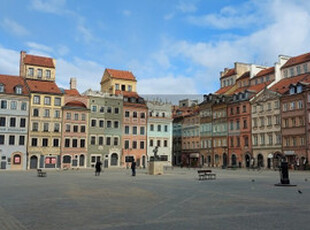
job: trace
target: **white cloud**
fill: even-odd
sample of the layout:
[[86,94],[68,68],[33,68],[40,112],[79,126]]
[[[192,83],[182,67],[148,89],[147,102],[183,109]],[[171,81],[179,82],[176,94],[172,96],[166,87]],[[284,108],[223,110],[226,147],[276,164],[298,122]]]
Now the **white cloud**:
[[40,0],[32,0],[31,4],[31,8],[32,8],[35,10],[48,13],[61,14],[64,12],[64,7],[66,3],[66,0],[44,0],[46,1]]
[[38,50],[43,51],[48,53],[53,52],[53,49],[51,47],[41,44],[34,42],[26,42],[26,45],[30,48],[36,50]]
[[164,20],[171,20],[175,15],[175,13],[171,13],[164,15]]
[[1,70],[0,74],[19,75],[19,63],[20,53],[14,50],[2,48],[0,44],[0,70]]
[[77,27],[77,31],[79,32],[79,36],[77,38],[78,42],[79,41],[81,37],[82,39],[83,40],[88,43],[92,41],[96,40],[94,35],[92,33],[87,27],[82,24],[78,24]]
[[4,18],[4,19],[0,24],[4,29],[15,35],[20,36],[24,36],[29,34],[29,32],[26,28],[19,24],[15,21],[8,18]]
[[184,13],[192,13],[196,11],[197,9],[196,5],[191,1],[180,1],[178,5],[177,4],[177,9]]
[[129,17],[127,16],[131,16],[132,12],[129,10],[123,10],[122,13],[123,15]]

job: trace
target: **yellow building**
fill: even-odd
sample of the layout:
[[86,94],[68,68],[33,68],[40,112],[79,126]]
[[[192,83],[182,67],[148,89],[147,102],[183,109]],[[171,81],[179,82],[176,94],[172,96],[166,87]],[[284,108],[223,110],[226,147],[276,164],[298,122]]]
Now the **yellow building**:
[[112,94],[116,94],[117,91],[121,91],[136,92],[136,85],[137,81],[134,75],[130,71],[126,71],[110,69],[105,69],[101,82],[101,90],[102,92],[106,92]]
[[55,82],[55,60],[51,58],[29,55],[22,51],[20,59],[20,75],[25,78],[26,83],[30,92],[29,125],[27,154],[28,156],[28,164],[27,168],[60,168],[61,131],[63,98],[63,93],[58,87]]

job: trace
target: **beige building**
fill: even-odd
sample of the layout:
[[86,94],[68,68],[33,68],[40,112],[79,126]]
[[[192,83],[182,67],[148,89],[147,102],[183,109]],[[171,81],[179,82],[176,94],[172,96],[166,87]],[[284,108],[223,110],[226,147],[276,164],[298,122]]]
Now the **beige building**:
[[136,92],[136,85],[137,81],[134,75],[130,71],[126,71],[110,69],[105,69],[101,82],[100,81],[101,87],[101,92],[104,92],[113,94],[117,94],[118,91],[135,92]]
[[266,88],[250,100],[252,108],[252,145],[254,161],[254,165],[259,167],[263,167],[272,168],[277,166],[277,163],[276,163],[278,155],[282,153],[281,138],[281,126],[280,103],[280,94]]

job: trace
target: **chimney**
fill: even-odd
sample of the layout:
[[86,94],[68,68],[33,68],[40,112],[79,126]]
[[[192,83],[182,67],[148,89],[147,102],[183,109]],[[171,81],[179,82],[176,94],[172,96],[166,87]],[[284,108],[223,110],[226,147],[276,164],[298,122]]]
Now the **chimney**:
[[21,51],[20,54],[20,60],[19,75],[23,77],[24,77],[26,76],[24,66],[24,59],[26,55],[26,51]]
[[74,77],[70,78],[70,89],[73,90],[71,89],[76,89],[77,87],[76,88],[77,83],[76,78],[72,78]]

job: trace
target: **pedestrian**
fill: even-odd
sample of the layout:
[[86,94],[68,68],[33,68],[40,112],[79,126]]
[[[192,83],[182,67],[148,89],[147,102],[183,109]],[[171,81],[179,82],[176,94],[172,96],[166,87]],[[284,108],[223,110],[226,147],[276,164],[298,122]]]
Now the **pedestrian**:
[[102,165],[101,161],[97,161],[95,167],[96,171],[95,172],[95,176],[100,176],[101,169],[101,165]]
[[136,170],[135,172],[136,168],[136,163],[134,159],[132,161],[131,168],[132,172],[132,176],[135,176],[136,174]]

